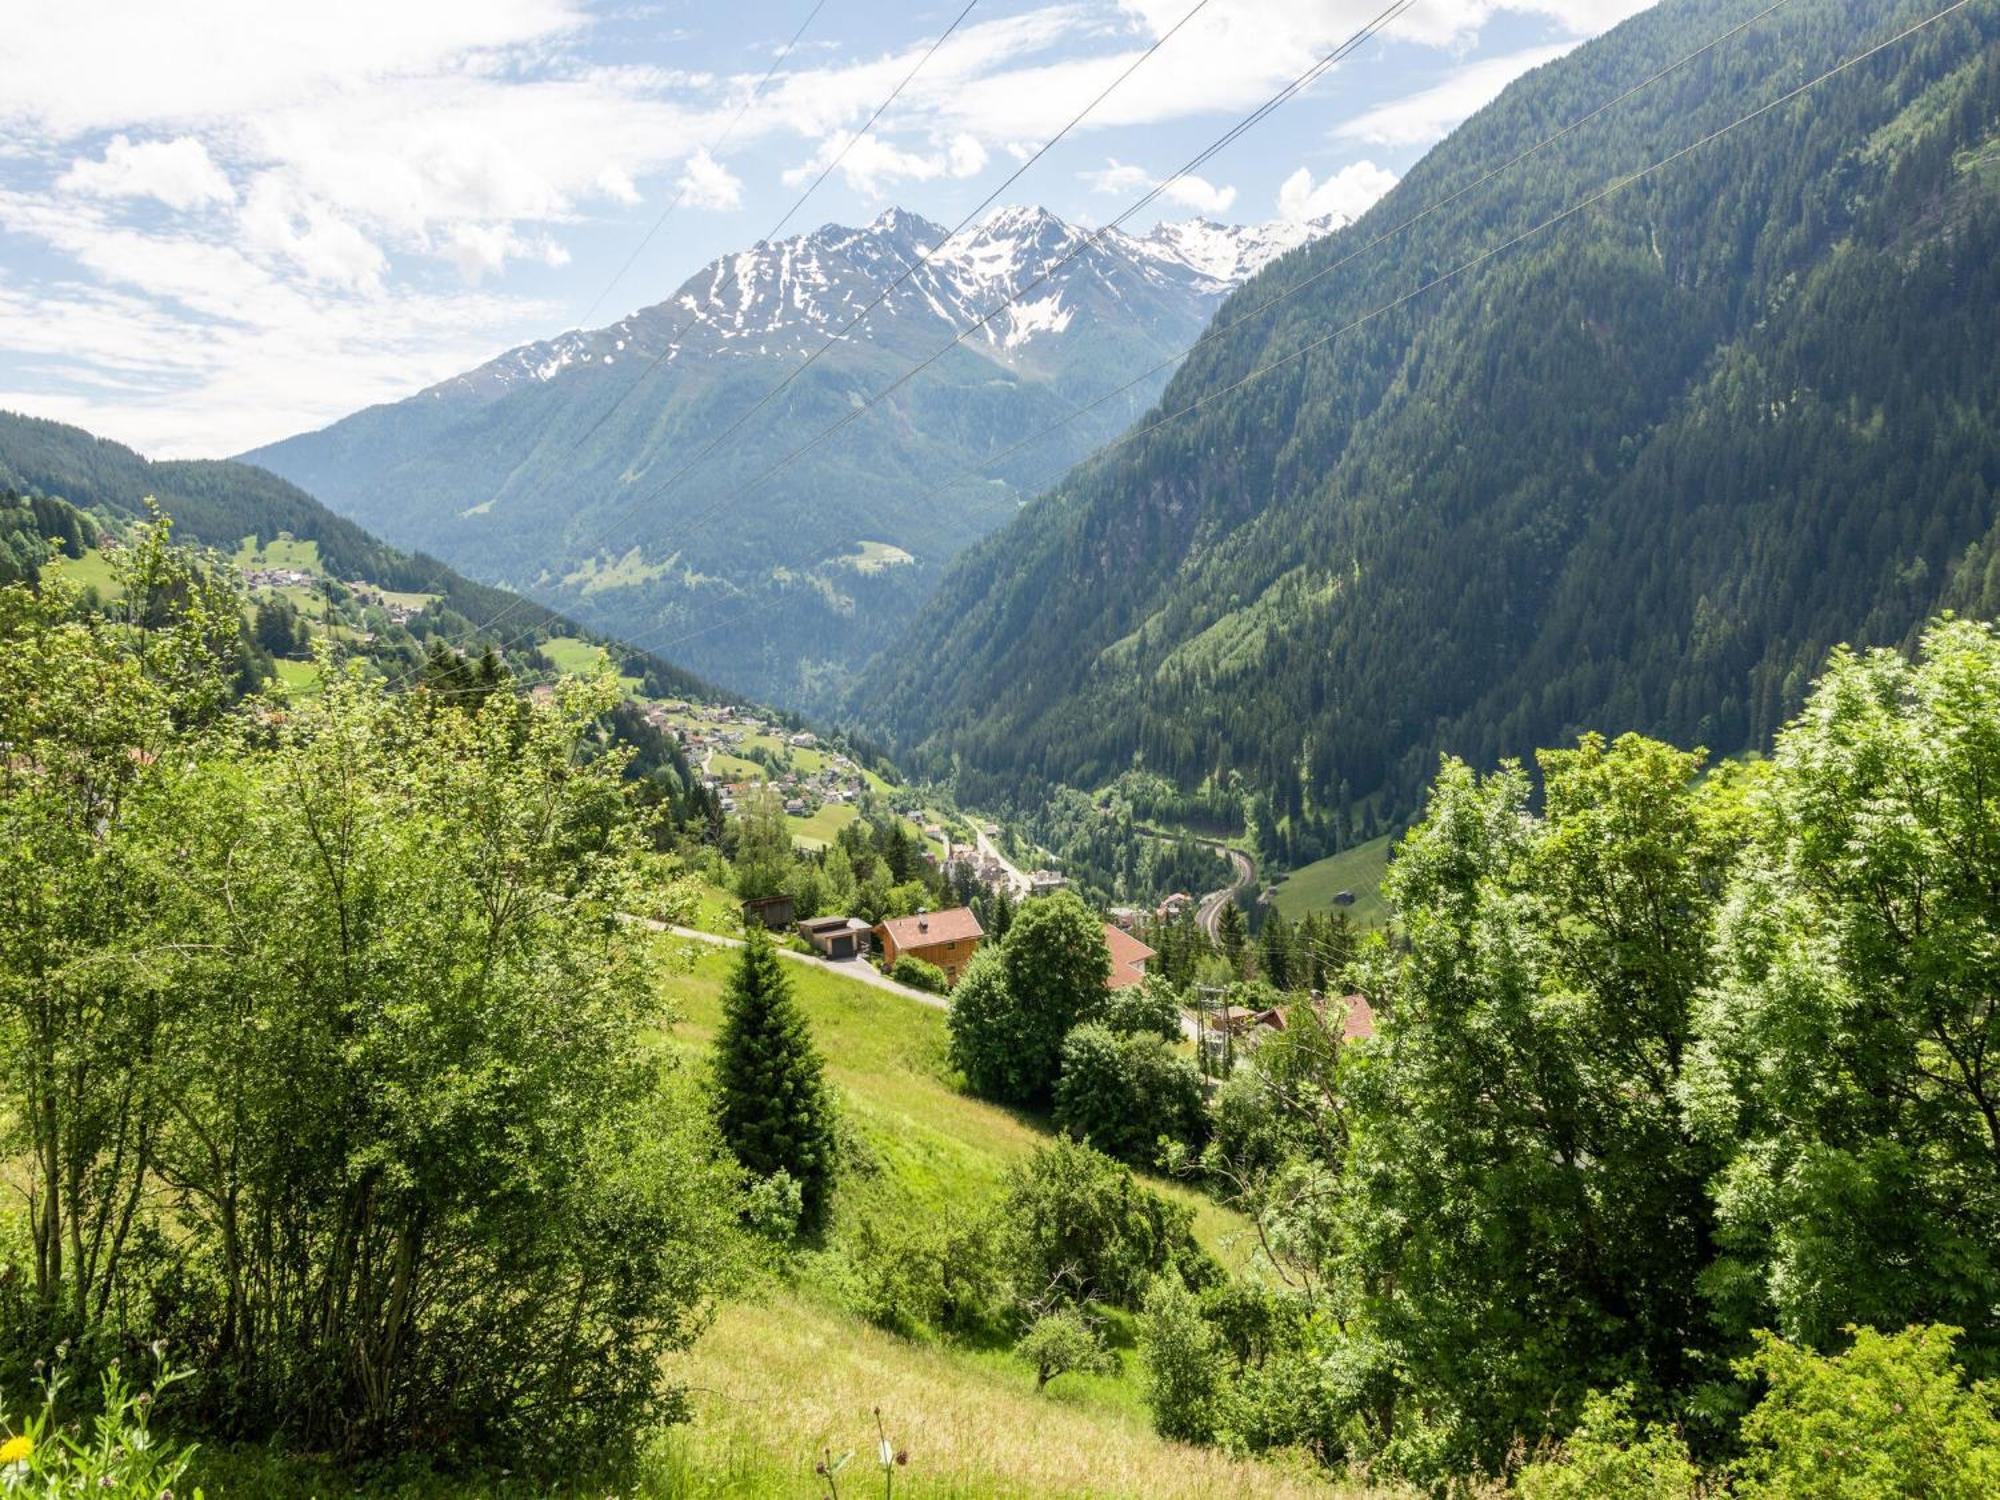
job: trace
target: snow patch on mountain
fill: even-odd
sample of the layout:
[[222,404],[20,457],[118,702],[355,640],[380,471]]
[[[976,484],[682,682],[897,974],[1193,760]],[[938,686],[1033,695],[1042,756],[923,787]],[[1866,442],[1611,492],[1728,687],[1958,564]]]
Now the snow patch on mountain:
[[428,390],[432,399],[492,400],[524,382],[577,378],[627,352],[638,364],[669,363],[701,353],[797,361],[835,334],[844,340],[929,348],[956,337],[991,357],[1011,362],[1045,341],[1071,336],[1090,324],[1131,317],[1147,298],[1164,298],[1206,316],[1222,297],[1285,253],[1340,226],[1336,218],[1240,226],[1199,219],[1161,223],[1142,236],[1115,229],[1085,230],[1039,207],[1009,206],[958,234],[897,207],[859,228],[836,224],[720,257],[686,282],[672,297],[603,329],[570,332],[514,350]]

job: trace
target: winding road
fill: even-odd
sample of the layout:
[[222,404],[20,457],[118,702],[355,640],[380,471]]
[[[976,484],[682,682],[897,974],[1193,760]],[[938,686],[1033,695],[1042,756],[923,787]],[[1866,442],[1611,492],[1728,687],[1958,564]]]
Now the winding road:
[[1242,890],[1254,886],[1257,877],[1256,866],[1248,855],[1237,849],[1213,840],[1195,839],[1225,855],[1231,864],[1235,877],[1228,886],[1208,893],[1202,897],[1197,910],[1197,923],[1212,943],[1219,940],[1219,918],[1225,906]]
[[1017,897],[1026,895],[1031,887],[1028,877],[1004,855],[998,847],[989,839],[981,825],[974,823],[975,843],[981,854],[996,861],[1007,875]]

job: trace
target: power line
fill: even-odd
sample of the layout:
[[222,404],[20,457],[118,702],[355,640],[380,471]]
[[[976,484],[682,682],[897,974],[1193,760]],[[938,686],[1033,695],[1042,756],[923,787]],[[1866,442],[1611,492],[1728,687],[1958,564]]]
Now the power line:
[[[1956,0],[1941,10],[1829,68],[1822,73],[1630,175],[1616,180],[1589,196],[1391,300],[1377,306],[1319,338],[1250,371],[1238,379],[1121,436],[1091,455],[1089,462],[1117,450],[1309,354],[1399,308],[1650,177],[1699,150],[1804,95],[1821,84],[1895,46],[1969,5],[1973,0]],[[653,652],[666,649],[747,617],[748,610],[676,636],[645,649]],[[1076,466],[1068,465],[1049,476],[1045,483],[1061,477]],[[635,650],[642,636],[626,644]]]
[[991,204],[1076,127],[1211,1],[1197,0],[1193,7],[1017,168],[910,265],[883,286],[869,302],[830,335],[811,354],[712,439],[656,489],[635,499],[627,515],[644,503],[657,500],[795,382],[888,297],[979,217]]
[[[765,236],[767,240],[773,238],[794,213],[807,201],[850,150],[871,129],[882,113],[931,58],[946,39],[953,34],[979,0],[968,0],[968,4],[936,39],[873,114],[860,130],[851,135],[831,164],[821,172]],[[699,316],[697,308],[661,341],[660,349],[645,367],[568,447],[562,455],[564,460],[578,452],[633,395],[655,374]],[[753,95],[739,111],[738,119],[758,95]],[[776,70],[775,64],[763,82],[767,83]],[[760,84],[757,93],[761,94],[764,84]]]
[[[1192,172],[1265,118],[1289,99],[1310,85],[1415,4],[1417,0],[1393,0],[1389,5],[1361,28],[1314,63],[1296,78],[1233,125],[1175,172],[1160,181],[1113,220],[1080,241],[1031,281],[1015,289],[1004,299],[990,308],[967,328],[957,332],[953,339],[854,410],[739,489],[724,495],[684,523],[680,534],[684,536],[719,512],[730,503],[869,410],[949,352],[1028,292],[1047,281],[1071,260],[1158,198],[1172,182]],[[657,498],[690,468],[691,464],[674,473],[661,487],[637,496],[618,513],[621,517],[633,515],[641,506]],[[477,628],[489,632],[513,610],[511,604]],[[1192,10],[1172,29],[1176,30],[1194,15]],[[1111,89],[1106,89],[1088,108],[1094,108]],[[1139,62],[1159,50],[1157,42]],[[696,462],[716,445],[712,444],[696,457]],[[1009,183],[1019,176],[1025,166],[1010,177]],[[1136,62],[1118,82],[1137,67]],[[640,377],[641,382],[651,373],[650,369]],[[602,425],[604,416],[590,430]],[[931,51],[944,40],[942,35]],[[1074,119],[1064,132],[1076,124]],[[1054,145],[1059,136],[1047,143]]]
[[[954,34],[980,0],[967,0],[966,5],[934,40],[859,130],[853,133],[833,159],[819,174],[764,237],[770,240],[811,196],[860,139],[868,133],[884,112],[931,59],[948,38]],[[680,338],[700,315],[698,309],[663,339],[658,353],[638,375],[564,451],[565,458],[577,452],[656,371],[677,346]],[[773,63],[758,87],[739,109],[730,131],[762,91],[825,2],[819,0],[788,44],[785,53]],[[524,595],[517,595],[516,599],[475,627],[475,633],[495,630],[498,624],[527,602]],[[404,674],[404,678],[393,680],[392,686],[414,674]],[[667,214],[662,214],[660,223],[664,223]],[[668,211],[678,205],[678,197]]]
[[[681,535],[768,480],[833,435],[845,429],[948,354],[1026,294],[1049,281],[1063,267],[1158,198],[1172,182],[1191,173],[1304,88],[1313,83],[1417,2],[1413,0],[1395,0],[1384,10],[1171,175],[1162,180],[1116,218],[1084,238],[1034,278],[1015,289],[945,344],[801,445],[687,521]],[[656,499],[665,486],[641,499]]]
[[[724,147],[749,109],[761,96],[779,69],[787,61],[806,31],[824,7],[828,0],[817,1],[778,54],[759,82],[739,107],[721,134],[702,149],[712,155]],[[650,243],[688,196],[692,180],[684,179],[679,191],[646,232],[618,269],[586,308],[578,323],[579,329],[587,329],[590,321],[611,291],[629,272]]]
[[1444,198],[1434,202],[1346,254],[1225,323],[1217,322],[1193,343],[1163,359],[1120,386],[1073,409],[1007,447],[986,456],[951,475],[931,493],[937,497],[962,478],[978,477],[990,468],[1093,411],[1122,396],[1179,363],[1210,342],[1223,337],[1386,242],[1455,203],[1559,141],[1783,8],[1791,0],[1777,0],[1761,11],[1529,147]]
[[772,239],[826,179],[844,160],[855,144],[865,137],[902,91],[960,25],[979,0],[969,0],[965,6],[867,120],[848,140],[780,219],[766,238]]

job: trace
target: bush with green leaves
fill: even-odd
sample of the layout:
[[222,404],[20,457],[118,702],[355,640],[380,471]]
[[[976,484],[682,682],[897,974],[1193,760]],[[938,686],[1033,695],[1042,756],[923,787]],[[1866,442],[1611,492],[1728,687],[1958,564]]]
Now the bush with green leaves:
[[1104,1013],[1111,959],[1100,919],[1072,892],[1060,891],[1022,904],[1001,944],[981,950],[959,982],[949,1020],[951,1058],[975,1093],[1006,1103],[1039,1105],[1049,1103],[1058,1077],[1063,1040],[1074,1026]]
[[1930,1324],[1885,1334],[1869,1328],[1854,1329],[1851,1348],[1825,1356],[1765,1333],[1740,1367],[1741,1375],[1763,1382],[1766,1393],[1742,1424],[1745,1455],[1735,1467],[1738,1500],[1780,1500],[1824,1496],[1845,1500],[1891,1500],[1920,1496],[1928,1500],[1984,1500],[2000,1493],[2000,1384],[1967,1381],[1953,1354],[1959,1330]]
[[1056,1127],[1125,1162],[1148,1167],[1159,1159],[1162,1140],[1197,1151],[1208,1136],[1208,1119],[1201,1078],[1194,1066],[1154,1032],[1121,1035],[1100,1022],[1075,1027],[1064,1041],[1053,1113]]
[[1116,1356],[1106,1347],[1099,1324],[1085,1308],[1074,1305],[1060,1305],[1035,1317],[1015,1343],[1014,1353],[1036,1371],[1036,1388],[1039,1392],[1065,1373],[1102,1374],[1116,1370]]
[[1642,1424],[1631,1414],[1632,1390],[1623,1387],[1608,1393],[1593,1392],[1584,1402],[1577,1427],[1564,1439],[1558,1451],[1525,1467],[1517,1477],[1517,1489],[1524,1500],[1692,1500],[1697,1493],[1698,1473],[1680,1433],[1662,1424]]
[[899,982],[931,994],[942,995],[950,991],[949,979],[941,968],[921,958],[907,954],[899,957],[889,970],[889,976]]
[[33,1218],[20,1277],[40,1327],[61,1326],[84,1348],[167,1337],[191,1369],[182,1407],[188,1421],[243,1438],[281,1437],[349,1457],[416,1450],[456,1456],[614,1452],[682,1407],[662,1357],[691,1343],[730,1272],[738,1173],[673,1059],[659,1048],[658,940],[631,922],[642,837],[630,814],[621,756],[587,742],[615,690],[577,683],[540,705],[502,693],[462,700],[421,689],[397,696],[323,655],[320,693],[288,702],[223,707],[242,603],[156,531],[127,548],[129,630],[79,621],[62,589],[0,588],[0,738],[12,746],[0,795],[0,907],[0,1104]]
[[849,1301],[856,1311],[879,1326],[910,1335],[932,1332],[966,1333],[997,1321],[1006,1279],[1001,1257],[1003,1235],[993,1213],[947,1209],[940,1213],[883,1220],[871,1215],[860,1217],[843,1249],[851,1275]]
[[1032,1296],[1051,1286],[1066,1286],[1077,1300],[1094,1299],[1116,1306],[1136,1306],[1154,1275],[1173,1267],[1192,1285],[1203,1286],[1218,1278],[1220,1269],[1192,1238],[1193,1211],[1139,1184],[1127,1168],[1090,1147],[1061,1136],[1011,1169],[1004,1214],[1015,1286]]
[[1145,1395],[1155,1429],[1163,1436],[1192,1443],[1213,1440],[1227,1383],[1227,1356],[1213,1327],[1203,1316],[1199,1301],[1176,1271],[1170,1270],[1154,1279],[1145,1296],[1139,1326],[1139,1346],[1145,1372]]
[[1101,1021],[1111,1030],[1122,1035],[1155,1035],[1168,1042],[1178,1042],[1182,1035],[1181,1008],[1174,992],[1164,984],[1150,979],[1139,984],[1122,986],[1109,992],[1102,1010]]

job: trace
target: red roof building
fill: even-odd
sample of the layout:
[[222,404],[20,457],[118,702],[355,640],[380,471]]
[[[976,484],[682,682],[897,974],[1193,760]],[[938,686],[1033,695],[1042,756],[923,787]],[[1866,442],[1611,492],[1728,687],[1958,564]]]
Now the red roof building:
[[1157,952],[1128,932],[1107,922],[1103,929],[1111,957],[1111,968],[1107,983],[1109,989],[1120,989],[1140,984],[1146,976],[1146,964]]

